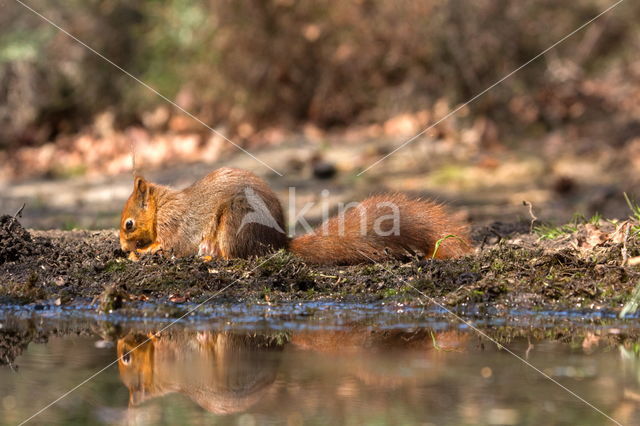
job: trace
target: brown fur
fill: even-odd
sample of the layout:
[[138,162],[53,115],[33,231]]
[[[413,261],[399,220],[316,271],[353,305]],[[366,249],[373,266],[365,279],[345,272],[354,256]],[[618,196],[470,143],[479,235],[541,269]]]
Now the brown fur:
[[[405,258],[409,256],[429,257],[433,255],[437,241],[451,235],[456,236],[443,241],[435,254],[437,258],[451,258],[467,254],[471,249],[467,227],[455,219],[441,205],[428,201],[411,199],[401,194],[390,194],[371,197],[315,229],[312,233],[295,238],[289,242],[286,235],[273,227],[258,223],[242,223],[245,216],[255,211],[246,195],[246,188],[250,188],[262,201],[281,231],[285,228],[282,207],[275,194],[264,181],[248,171],[221,167],[184,190],[175,190],[148,182],[139,176],[135,179],[133,192],[123,208],[120,226],[120,241],[122,249],[133,254],[161,251],[179,256],[199,254],[228,259],[262,255],[286,247],[307,262],[321,264],[351,264]],[[392,233],[393,219],[389,216],[393,211],[390,205],[398,207],[397,235]],[[126,230],[126,223],[130,218],[135,222],[134,229]],[[380,235],[378,231],[386,232],[391,235]]]
[[[467,227],[458,221],[441,205],[428,201],[411,199],[401,194],[388,194],[371,197],[365,200],[356,207],[346,210],[343,220],[338,216],[319,226],[312,233],[295,238],[290,245],[290,250],[308,262],[320,264],[351,264],[383,261],[392,258],[400,259],[412,256],[429,257],[433,255],[437,241],[449,235],[455,236],[441,242],[435,257],[442,259],[462,256],[471,250]],[[399,233],[395,235],[378,235],[375,228],[377,222],[379,230],[390,232],[393,223],[391,218],[385,220],[392,212],[389,204],[398,206],[399,214]]]
[[187,396],[209,412],[227,414],[244,411],[261,399],[270,388],[276,378],[279,359],[271,354],[282,350],[282,346],[259,336],[247,336],[224,333],[205,332],[193,333],[184,332],[173,336],[162,335],[158,337],[135,334],[126,336],[117,342],[118,366],[120,377],[129,390],[129,404],[134,407],[148,400],[173,393],[179,393]]
[[[133,408],[153,399],[176,393],[186,396],[209,412],[220,414],[240,413],[247,410],[282,388],[275,380],[290,380],[290,376],[281,372],[283,360],[309,361],[311,365],[323,356],[331,356],[336,376],[358,377],[363,383],[390,389],[421,381],[441,371],[445,371],[452,352],[466,352],[474,342],[470,335],[461,331],[447,331],[439,332],[428,329],[414,331],[386,330],[372,331],[369,327],[351,324],[350,329],[335,331],[329,330],[293,332],[288,343],[261,334],[242,335],[230,333],[206,331],[196,332],[183,331],[157,334],[129,334],[117,341],[118,368],[120,379],[129,391],[129,405]],[[419,357],[432,365],[423,378],[408,374],[403,363],[387,364],[390,351],[399,350],[413,358]],[[303,383],[314,384],[303,379]],[[283,349],[287,355],[281,356]]]
[[[179,256],[198,254],[201,243],[209,243],[209,250],[203,254],[225,258],[240,258],[264,254],[287,246],[287,235],[275,229],[256,223],[248,223],[238,232],[243,217],[252,210],[245,197],[245,188],[250,188],[264,201],[271,215],[280,227],[284,230],[284,215],[277,197],[264,181],[248,171],[221,167],[185,189],[177,190],[150,183],[139,177],[135,179],[134,190],[123,209],[120,227],[120,242],[123,250],[142,252],[161,250]],[[135,230],[127,232],[125,224],[128,219],[135,219]]]

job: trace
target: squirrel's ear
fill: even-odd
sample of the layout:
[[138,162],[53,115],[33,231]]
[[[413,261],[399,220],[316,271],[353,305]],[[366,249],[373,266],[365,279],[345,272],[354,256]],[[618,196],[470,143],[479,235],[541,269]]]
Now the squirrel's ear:
[[146,181],[143,177],[137,176],[136,176],[134,180],[134,189],[139,193],[146,193],[147,189],[148,186]]
[[146,205],[149,195],[149,185],[147,181],[143,177],[137,176],[134,181],[134,191],[136,196],[143,206]]

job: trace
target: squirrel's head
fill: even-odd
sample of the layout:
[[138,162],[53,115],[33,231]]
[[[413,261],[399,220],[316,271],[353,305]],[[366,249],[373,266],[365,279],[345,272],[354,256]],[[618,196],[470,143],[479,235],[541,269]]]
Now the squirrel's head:
[[121,380],[126,385],[129,390],[130,396],[129,400],[130,406],[135,406],[150,398],[157,396],[158,390],[154,383],[155,373],[155,337],[139,334],[128,335],[118,340],[117,344],[118,366]]
[[143,249],[155,242],[156,238],[156,208],[155,186],[141,177],[134,178],[134,188],[122,211],[120,225],[120,241],[121,249],[126,252],[134,251],[137,249]]

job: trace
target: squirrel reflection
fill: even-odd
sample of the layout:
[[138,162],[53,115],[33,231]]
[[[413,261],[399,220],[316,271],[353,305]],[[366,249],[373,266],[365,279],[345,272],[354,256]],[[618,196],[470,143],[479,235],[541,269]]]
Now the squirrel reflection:
[[448,361],[450,355],[466,351],[469,343],[469,334],[458,331],[435,332],[429,329],[418,329],[414,331],[394,330],[373,330],[365,327],[343,331],[332,331],[328,330],[298,333],[291,338],[291,345],[299,349],[328,355],[335,360],[340,360],[336,364],[343,374],[354,377],[364,384],[388,389],[436,378],[439,373],[432,369],[428,371],[427,376],[418,377],[413,374],[407,374],[407,361],[419,359],[426,361],[432,366],[440,365]]
[[206,410],[214,413],[223,414],[243,411],[257,402],[274,381],[277,373],[280,356],[268,356],[268,352],[281,351],[283,344],[271,337],[208,332],[192,333],[184,332],[157,337],[140,334],[130,335],[118,340],[117,349],[119,358],[118,365],[121,379],[130,391],[130,405],[135,406],[149,399],[176,392],[184,394]]
[[121,379],[130,391],[130,405],[135,406],[147,400],[176,392],[187,396],[207,411],[220,414],[235,413],[245,411],[260,400],[275,382],[281,357],[277,352],[288,346],[287,350],[331,354],[332,359],[342,359],[335,365],[336,373],[353,375],[365,383],[392,388],[416,379],[406,375],[406,368],[399,359],[389,355],[395,350],[409,351],[436,364],[444,361],[446,353],[464,351],[469,343],[468,334],[451,331],[436,333],[426,329],[410,332],[389,330],[373,331],[364,327],[355,327],[348,331],[322,331],[302,332],[291,335],[267,336],[209,332],[181,332],[157,337],[140,334],[127,336],[119,340],[117,346]]

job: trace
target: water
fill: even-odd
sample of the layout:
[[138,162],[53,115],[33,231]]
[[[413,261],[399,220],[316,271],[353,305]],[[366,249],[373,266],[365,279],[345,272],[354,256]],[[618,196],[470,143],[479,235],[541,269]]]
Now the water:
[[[114,321],[85,312],[7,310],[0,314],[0,356],[4,357],[0,372],[0,424],[18,424],[110,363],[104,371],[31,420],[31,424],[219,424],[240,425],[287,424],[459,425],[464,424],[501,425],[597,425],[614,423],[598,411],[463,324],[453,323],[440,312],[396,306],[342,305],[317,303],[300,305],[219,307],[201,318],[182,321],[157,336],[168,320],[143,319]],[[640,424],[640,361],[633,322],[613,324],[608,315],[576,318],[571,313],[553,314],[516,313],[493,321],[476,314],[473,321],[493,339],[622,424]]]

